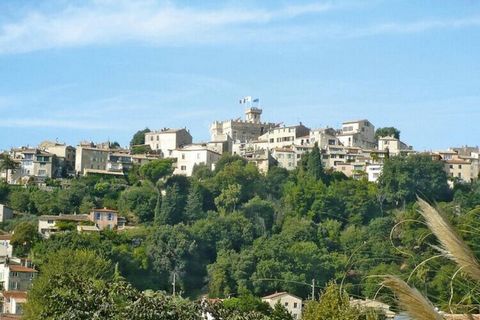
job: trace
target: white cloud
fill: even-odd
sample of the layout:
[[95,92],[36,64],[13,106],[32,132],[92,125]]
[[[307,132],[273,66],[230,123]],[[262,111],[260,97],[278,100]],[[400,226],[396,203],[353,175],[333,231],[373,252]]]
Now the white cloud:
[[13,128],[55,128],[76,129],[91,130],[95,130],[102,129],[100,130],[115,129],[112,125],[104,122],[98,123],[92,123],[92,121],[86,121],[66,119],[52,119],[30,118],[24,118],[20,119],[0,119],[0,127]]
[[341,30],[339,33],[344,36],[351,37],[360,37],[391,34],[408,34],[425,32],[433,30],[450,29],[457,29],[471,27],[476,27],[480,26],[480,16],[470,16],[472,17],[467,17],[448,19],[427,19],[410,22],[399,22],[383,23],[365,27],[362,27],[355,30]]
[[79,7],[69,6],[57,12],[42,12],[38,10],[29,12],[20,20],[0,26],[0,53],[25,52],[43,49],[61,47],[69,47],[127,41],[137,41],[158,44],[171,44],[189,42],[208,42],[217,37],[216,33],[224,33],[226,28],[244,25],[260,25],[283,19],[288,19],[307,14],[317,14],[334,8],[328,3],[312,3],[304,5],[289,6],[274,10],[254,8],[244,8],[228,7],[210,10],[176,6],[169,3],[161,3],[148,1],[95,1]]

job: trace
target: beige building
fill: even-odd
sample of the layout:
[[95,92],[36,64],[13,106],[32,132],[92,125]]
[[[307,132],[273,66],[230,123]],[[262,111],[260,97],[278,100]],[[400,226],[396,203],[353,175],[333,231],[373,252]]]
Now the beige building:
[[156,151],[160,153],[161,157],[165,158],[169,158],[173,157],[173,152],[177,149],[183,146],[188,145],[192,143],[192,137],[187,129],[173,129],[165,128],[161,130],[149,132],[145,134],[145,144],[150,146],[152,151]]
[[60,227],[59,228],[59,223],[63,222],[79,224],[91,224],[90,220],[88,215],[82,214],[74,215],[76,214],[61,214],[59,215],[45,215],[39,216],[38,221],[38,231],[43,237],[48,238],[53,234],[57,232],[62,231]]
[[93,143],[82,143],[76,147],[75,168],[75,173],[82,175],[86,174],[87,169],[100,170],[106,170],[109,154],[113,151],[108,148],[100,148],[96,147]]
[[472,171],[472,166],[470,162],[459,158],[456,159],[448,160],[444,161],[445,163],[444,167],[449,177],[457,179],[466,182],[472,182],[475,178]]
[[341,172],[347,176],[347,177],[351,177],[355,179],[360,179],[367,176],[365,171],[366,167],[366,163],[364,162],[351,162],[347,163],[343,162],[337,162],[333,168],[336,171]]
[[259,137],[258,140],[261,142],[266,142],[268,149],[281,148],[290,146],[295,144],[298,139],[302,137],[307,140],[311,130],[300,123],[299,125],[278,127],[272,129],[267,132]]
[[[23,314],[23,307],[27,300],[27,291],[3,291],[1,294],[3,298],[3,308],[2,313],[9,315],[19,315]],[[0,319],[21,319],[19,318],[10,318],[7,316],[0,316]]]
[[378,140],[378,150],[383,151],[388,151],[390,156],[391,155],[395,156],[412,150],[412,147],[408,145],[396,138],[391,136],[388,136],[384,137],[380,137]]
[[272,156],[271,152],[267,149],[257,149],[259,150],[255,150],[244,152],[243,156],[248,162],[253,164],[257,167],[259,172],[263,174],[267,174],[270,167],[274,164],[275,160]]
[[76,152],[75,148],[64,143],[60,143],[49,141],[45,141],[39,144],[39,148],[56,156],[56,160],[57,162],[55,168],[54,177],[61,177],[70,174],[74,174],[75,164],[75,156]]
[[193,172],[195,166],[202,164],[213,170],[215,163],[221,158],[221,154],[215,151],[210,149],[206,144],[190,144],[174,151],[172,156],[177,159],[176,168],[173,173],[175,174],[191,176]]
[[273,309],[277,303],[278,303],[285,307],[286,310],[291,313],[294,319],[301,319],[302,315],[302,307],[303,309],[302,303],[303,303],[302,299],[294,295],[290,294],[286,292],[275,293],[264,297],[262,297],[262,301],[268,303]]
[[33,179],[36,182],[40,183],[45,181],[45,179],[53,177],[54,167],[54,155],[36,148],[20,148],[16,149],[12,149],[10,153],[13,160],[15,160],[18,164],[18,168],[9,173],[9,183],[16,184],[24,184]]
[[[94,209],[88,214],[71,214],[49,215],[43,215],[38,218],[38,231],[43,237],[48,238],[54,233],[63,231],[61,223],[73,223],[76,229],[80,231],[94,231],[98,229],[100,231],[106,229],[116,229],[125,225],[125,218],[119,217],[117,211],[105,208],[98,209]],[[78,226],[83,226],[79,228]]]
[[344,146],[351,147],[372,148],[370,149],[376,148],[375,131],[375,127],[368,120],[364,119],[365,120],[348,121],[343,123],[342,126],[341,133],[336,136]]
[[322,129],[317,129],[313,130],[310,132],[309,141],[310,144],[314,144],[317,143],[319,148],[324,149],[329,146],[337,146],[341,144],[339,140],[336,135],[337,135],[335,129],[331,128],[320,128]]
[[262,109],[253,107],[245,109],[245,120],[241,120],[240,118],[234,120],[218,121],[213,122],[210,127],[211,141],[227,141],[243,143],[258,139],[258,137],[276,126],[276,124],[263,122],[261,120]]

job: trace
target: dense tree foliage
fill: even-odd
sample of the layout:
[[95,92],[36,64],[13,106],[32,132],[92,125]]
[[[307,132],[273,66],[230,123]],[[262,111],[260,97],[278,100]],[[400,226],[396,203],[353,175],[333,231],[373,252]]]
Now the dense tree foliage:
[[447,175],[443,168],[443,162],[432,160],[431,155],[413,155],[405,157],[393,157],[385,162],[382,174],[379,179],[379,184],[382,194],[388,202],[393,202],[396,204],[415,201],[416,195],[434,201],[443,201],[448,200],[449,194],[449,187],[447,181]]
[[149,128],[145,128],[145,129],[137,131],[133,136],[130,142],[130,146],[134,146],[143,145],[145,144],[145,134],[152,131]]
[[378,128],[375,133],[375,138],[378,139],[378,138],[390,136],[396,138],[396,139],[400,139],[400,130],[394,127],[381,127],[383,128]]
[[[46,189],[33,186],[15,187],[0,184],[0,197],[24,217],[3,227],[15,230],[17,247],[25,255],[29,254],[42,273],[51,259],[50,255],[63,249],[94,252],[96,256],[118,265],[118,270],[136,290],[154,289],[172,292],[172,282],[175,274],[176,291],[185,297],[196,298],[205,295],[215,298],[262,296],[277,291],[288,291],[303,298],[309,298],[313,278],[318,289],[322,289],[332,280],[342,284],[342,288],[351,295],[392,301],[388,291],[380,289],[376,275],[388,273],[410,276],[411,283],[431,296],[433,301],[442,306],[447,306],[451,298],[445,291],[455,270],[451,263],[434,259],[423,263],[428,258],[436,254],[429,231],[420,223],[415,200],[418,195],[437,201],[444,212],[464,234],[466,240],[478,252],[480,239],[476,231],[480,209],[480,183],[456,184],[453,189],[449,189],[442,163],[423,155],[389,158],[377,185],[362,179],[355,180],[324,169],[316,149],[304,156],[298,169],[289,172],[276,166],[265,175],[260,174],[254,165],[237,156],[223,156],[213,171],[204,166],[198,166],[190,178],[172,175],[172,163],[166,160],[154,161],[146,165],[135,167],[123,178],[95,176],[80,177],[64,181],[62,185]],[[116,208],[136,228],[117,232],[109,231],[93,234],[62,233],[43,240],[29,236],[33,228],[24,223],[41,214],[88,213],[94,206]],[[133,294],[147,305],[170,304],[164,296],[151,299],[137,292]],[[88,280],[64,299],[73,299],[84,290],[93,290],[97,280]],[[260,308],[247,311],[260,318],[274,316]],[[461,299],[464,288],[458,287],[458,293],[451,299],[453,303]],[[240,301],[229,300],[236,310],[243,308]],[[212,312],[225,312],[225,308],[212,306]],[[102,291],[107,300],[117,298]]]

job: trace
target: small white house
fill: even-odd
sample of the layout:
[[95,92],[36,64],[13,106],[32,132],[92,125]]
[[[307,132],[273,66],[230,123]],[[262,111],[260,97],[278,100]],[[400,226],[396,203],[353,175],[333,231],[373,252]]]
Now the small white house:
[[10,208],[2,204],[0,204],[0,222],[3,223],[7,221],[8,220],[13,218],[13,210]]
[[383,170],[383,165],[381,164],[370,164],[366,166],[366,172],[368,177],[368,181],[373,182],[377,182],[377,181],[381,174]]
[[191,144],[182,148],[174,150],[173,157],[177,158],[177,165],[174,174],[190,176],[192,175],[194,167],[197,165],[203,164],[212,170],[214,169],[214,165],[221,157],[221,155],[215,151],[210,149],[206,144]]
[[9,234],[5,234],[7,235],[0,235],[0,258],[4,258],[6,257],[11,258],[13,255],[13,247],[10,243],[11,239],[11,235]]
[[285,309],[291,313],[294,319],[301,319],[302,313],[302,299],[294,295],[290,294],[286,292],[279,292],[263,297],[262,296],[262,301],[267,302],[273,309],[277,303],[279,303],[286,308]]

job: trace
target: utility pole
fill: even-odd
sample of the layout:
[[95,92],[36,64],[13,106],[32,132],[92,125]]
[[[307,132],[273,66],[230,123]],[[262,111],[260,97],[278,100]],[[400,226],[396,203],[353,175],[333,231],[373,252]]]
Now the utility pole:
[[173,296],[175,296],[176,292],[176,273],[173,273],[173,280],[172,284],[173,290]]
[[311,284],[312,290],[312,300],[315,300],[315,279],[312,279],[312,286]]

